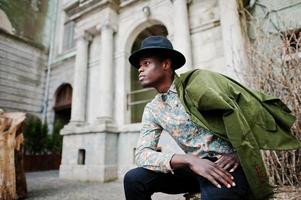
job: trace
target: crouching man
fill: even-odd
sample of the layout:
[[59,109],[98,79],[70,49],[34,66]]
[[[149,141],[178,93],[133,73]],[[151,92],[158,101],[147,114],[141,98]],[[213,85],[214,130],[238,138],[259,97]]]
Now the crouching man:
[[[143,87],[153,87],[159,92],[152,101],[146,105],[142,119],[142,127],[135,156],[136,162],[139,167],[131,170],[124,176],[124,185],[126,200],[150,200],[152,195],[156,192],[175,194],[191,192],[201,192],[201,200],[210,200],[263,199],[272,193],[259,149],[289,149],[300,148],[301,144],[290,133],[290,128],[295,119],[285,105],[278,99],[257,92],[253,92],[231,79],[218,73],[202,70],[193,70],[178,76],[174,71],[185,64],[185,57],[179,52],[173,49],[171,42],[167,38],[160,36],[150,36],[143,41],[140,49],[134,52],[129,59],[130,63],[138,69],[140,81]],[[169,133],[186,154],[177,154],[157,152],[156,148],[161,134],[163,130]]]

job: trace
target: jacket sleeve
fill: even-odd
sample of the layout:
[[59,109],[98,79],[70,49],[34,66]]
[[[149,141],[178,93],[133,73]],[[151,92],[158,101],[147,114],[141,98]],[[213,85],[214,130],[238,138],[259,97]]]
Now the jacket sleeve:
[[292,126],[296,119],[296,117],[291,114],[291,111],[279,98],[264,94],[260,92],[256,91],[255,91],[251,93],[260,101],[261,101],[266,110],[268,110],[270,114],[274,117],[278,124],[282,126],[282,128],[287,129],[285,130],[290,130],[291,126]]
[[164,153],[156,151],[159,140],[162,132],[162,128],[157,124],[155,119],[148,106],[146,106],[144,110],[142,121],[142,127],[135,154],[135,159],[136,163],[139,167],[143,167],[154,171],[167,172],[171,171],[170,162],[171,159],[174,154],[172,153]]

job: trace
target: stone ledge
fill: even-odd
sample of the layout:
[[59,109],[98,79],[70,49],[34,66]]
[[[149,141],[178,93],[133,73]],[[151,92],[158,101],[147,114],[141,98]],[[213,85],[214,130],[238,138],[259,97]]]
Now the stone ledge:
[[119,131],[117,132],[124,133],[135,133],[139,132],[142,126],[142,124],[140,123],[135,123],[131,124],[127,124],[119,126],[118,129]]
[[74,124],[71,122],[62,129],[60,134],[63,135],[67,135],[84,134],[99,133],[103,132],[110,133],[135,133],[139,132],[142,126],[141,123],[126,124],[124,125],[116,126],[115,124],[109,123],[89,124]]
[[3,35],[11,39],[16,40],[20,42],[24,43],[40,50],[44,52],[45,53],[47,53],[48,49],[43,45],[35,42],[23,37],[8,33],[7,31],[1,28],[0,29],[0,35]]
[[88,124],[76,124],[71,122],[62,129],[60,133],[62,135],[69,135],[82,134],[101,133],[105,132],[106,133],[118,133],[117,127],[113,124],[108,123],[98,124],[92,124],[94,125]]

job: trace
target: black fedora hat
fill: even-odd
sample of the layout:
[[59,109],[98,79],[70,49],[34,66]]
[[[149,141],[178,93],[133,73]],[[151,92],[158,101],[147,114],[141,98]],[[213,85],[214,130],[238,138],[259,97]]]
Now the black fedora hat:
[[139,61],[141,57],[142,56],[149,53],[155,53],[167,55],[172,61],[172,65],[173,69],[177,69],[181,67],[185,64],[186,60],[183,54],[173,49],[173,47],[171,43],[166,37],[160,36],[150,36],[143,40],[140,49],[137,50],[133,52],[129,58],[129,61],[134,67],[139,68]]

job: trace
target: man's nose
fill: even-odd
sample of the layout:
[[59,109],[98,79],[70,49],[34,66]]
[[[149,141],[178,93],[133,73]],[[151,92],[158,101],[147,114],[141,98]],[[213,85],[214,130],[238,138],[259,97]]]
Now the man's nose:
[[138,71],[139,73],[143,71],[143,66],[139,66]]

